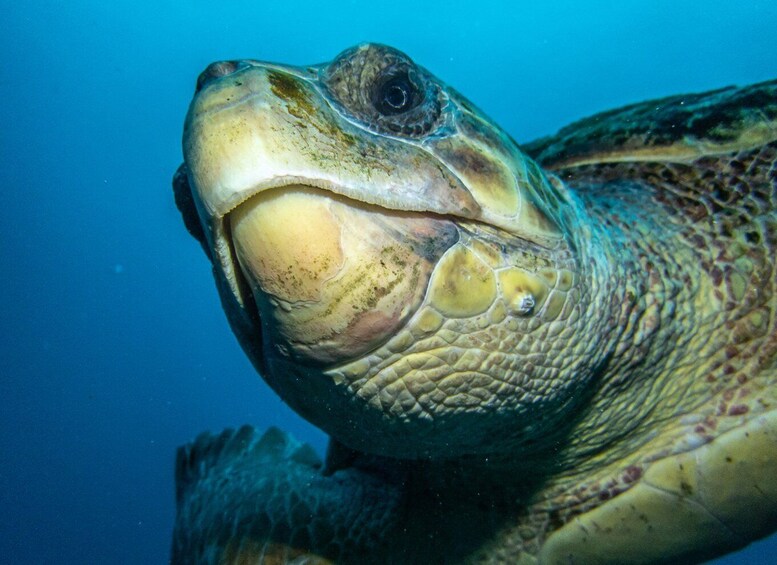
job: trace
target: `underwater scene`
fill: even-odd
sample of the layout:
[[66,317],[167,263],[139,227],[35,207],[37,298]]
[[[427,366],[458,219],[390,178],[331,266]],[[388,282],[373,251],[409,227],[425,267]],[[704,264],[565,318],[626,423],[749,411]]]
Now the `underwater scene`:
[[775,329],[777,220],[777,3],[708,1],[534,2],[139,2],[5,2],[0,77],[3,206],[0,227],[0,563],[85,564],[348,562],[352,563],[648,563],[652,562],[773,563],[777,556],[777,437],[777,334]]

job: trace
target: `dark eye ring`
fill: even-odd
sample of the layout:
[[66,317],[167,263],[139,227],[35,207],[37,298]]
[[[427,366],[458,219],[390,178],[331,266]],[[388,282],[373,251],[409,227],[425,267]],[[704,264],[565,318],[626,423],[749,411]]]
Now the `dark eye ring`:
[[375,102],[376,109],[382,114],[387,116],[399,114],[403,113],[417,105],[418,91],[416,87],[407,75],[403,74],[391,78],[381,84],[376,93]]

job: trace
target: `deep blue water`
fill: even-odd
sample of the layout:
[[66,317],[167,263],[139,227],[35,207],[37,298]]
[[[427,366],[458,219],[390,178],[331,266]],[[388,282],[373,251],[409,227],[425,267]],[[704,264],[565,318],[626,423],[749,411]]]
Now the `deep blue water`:
[[[647,98],[777,78],[777,2],[748,2],[745,9],[733,2],[603,1],[584,9],[581,2],[423,2],[399,0],[371,4],[356,2],[188,2],[3,0],[0,75],[0,269],[0,563],[165,563],[174,516],[173,465],[175,448],[203,431],[250,423],[260,428],[278,424],[323,451],[326,437],[287,409],[256,375],[238,347],[223,316],[205,257],[184,229],[171,197],[170,178],[181,159],[180,129],[197,75],[212,60],[246,57],[301,64],[326,61],[351,44],[367,40],[395,44],[465,94],[520,140],[534,139],[589,113]],[[725,563],[771,563],[777,554],[777,537],[725,559]]]

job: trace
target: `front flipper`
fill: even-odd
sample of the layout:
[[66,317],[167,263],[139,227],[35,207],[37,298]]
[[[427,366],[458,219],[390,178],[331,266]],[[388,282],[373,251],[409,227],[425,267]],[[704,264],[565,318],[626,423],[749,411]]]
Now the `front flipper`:
[[627,161],[672,162],[691,162],[702,156],[731,153],[763,146],[777,139],[777,79],[743,87],[729,87],[708,92],[669,96],[661,99],[642,102],[590,116],[563,128],[557,134],[524,144],[522,148],[545,168],[553,171],[584,165]]
[[172,551],[172,564],[317,563],[361,563],[384,562],[396,540],[392,539],[400,528],[402,497],[401,488],[383,478],[354,468],[341,469],[328,476],[322,475],[322,464],[311,448],[274,427],[262,435],[248,425],[236,430],[227,430],[219,435],[203,434],[192,443],[179,449],[176,463],[177,512]]

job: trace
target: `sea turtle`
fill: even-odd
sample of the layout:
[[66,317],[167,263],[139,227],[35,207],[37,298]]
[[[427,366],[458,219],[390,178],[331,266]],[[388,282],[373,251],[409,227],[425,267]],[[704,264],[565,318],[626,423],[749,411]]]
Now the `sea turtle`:
[[738,548],[777,528],[777,353],[775,252],[777,248],[777,81],[655,100],[596,115],[522,148],[457,92],[392,47],[365,43],[342,53],[327,65],[293,67],[248,60],[213,63],[200,75],[183,134],[184,162],[174,179],[176,199],[187,226],[208,253],[229,324],[260,373],[285,402],[332,437],[325,461],[278,429],[259,434],[249,427],[201,437],[178,451],[177,513],[172,554],[174,563],[615,563],[694,562]]

